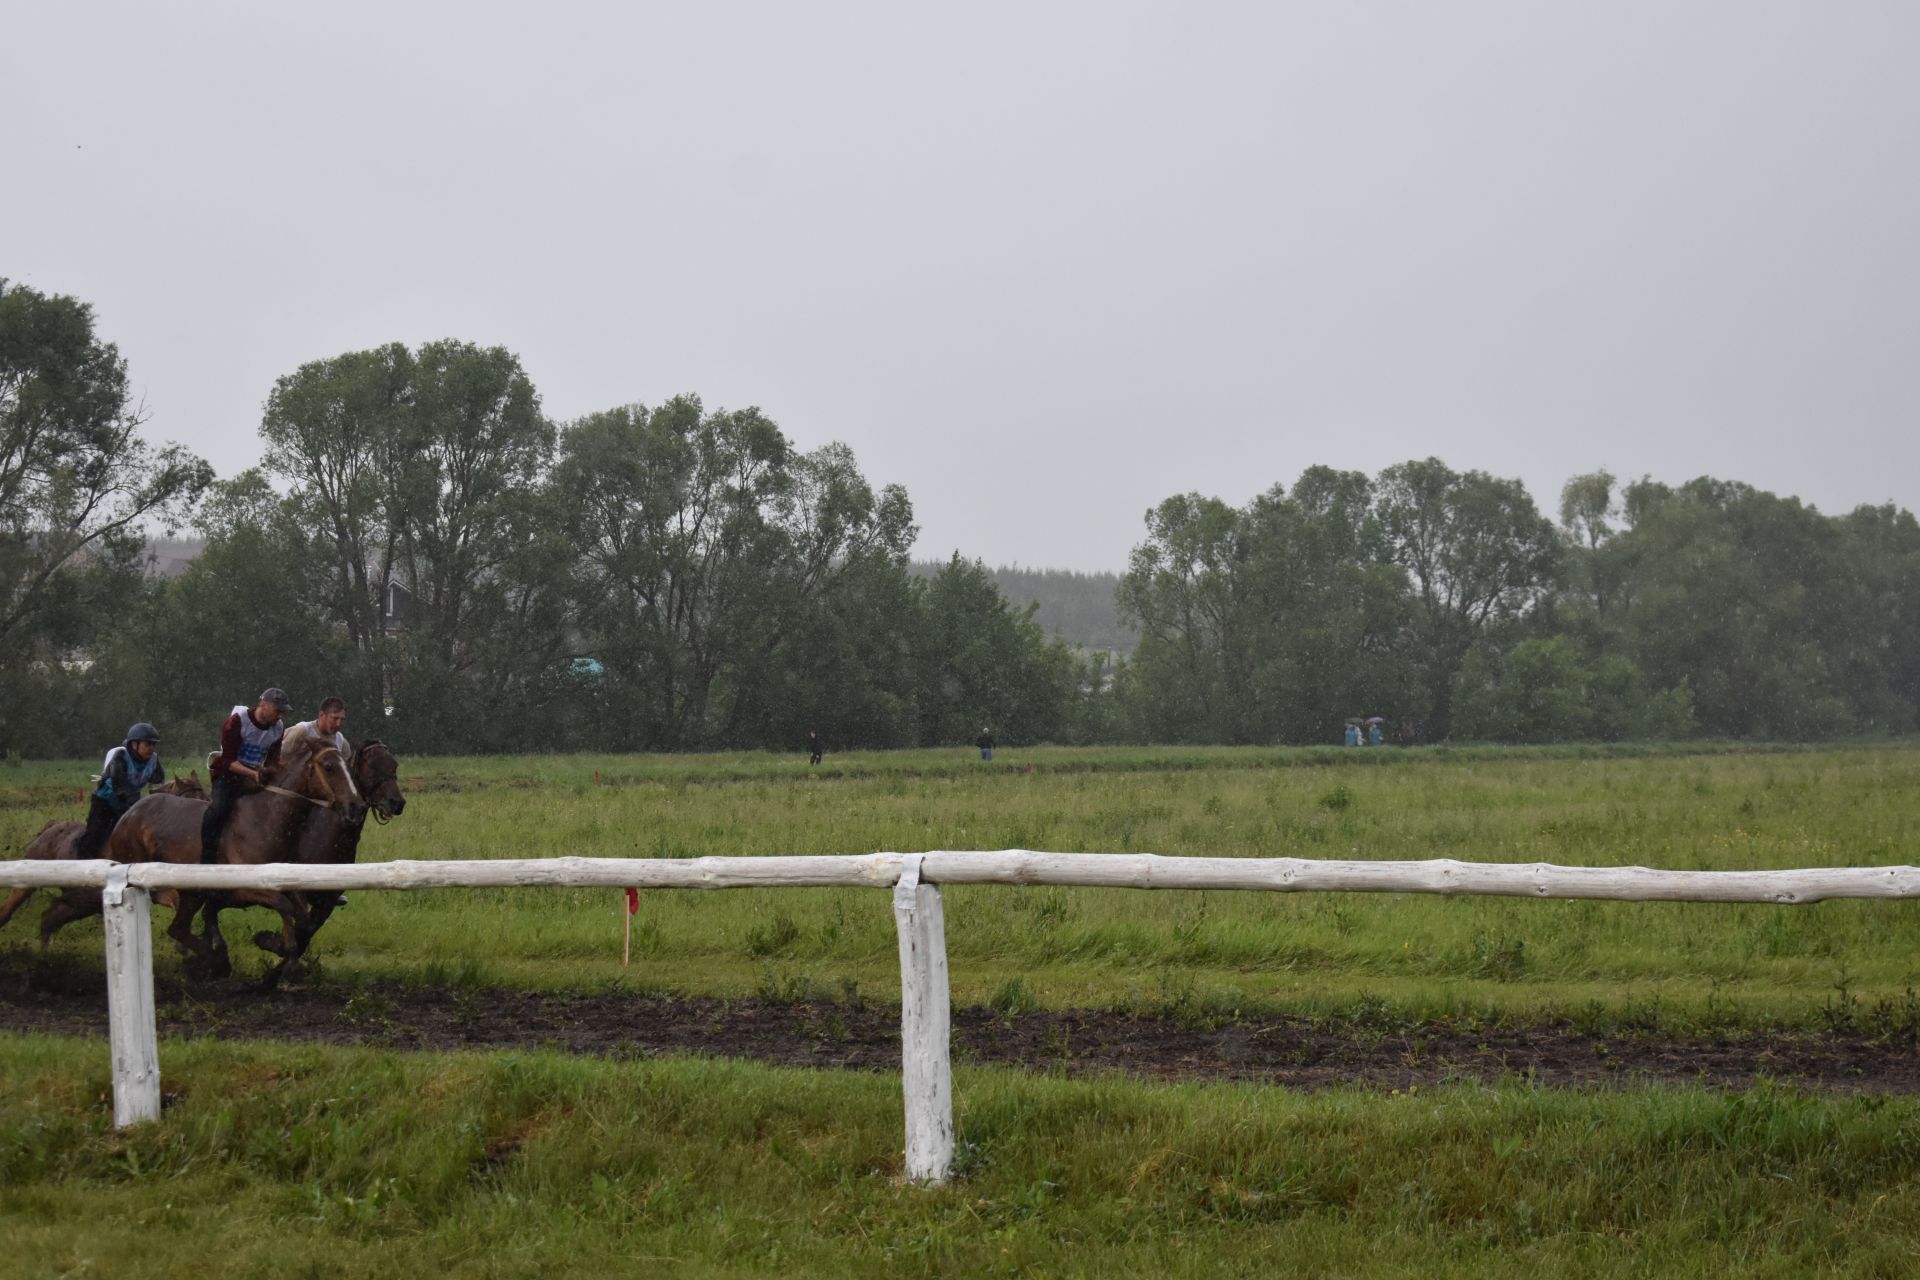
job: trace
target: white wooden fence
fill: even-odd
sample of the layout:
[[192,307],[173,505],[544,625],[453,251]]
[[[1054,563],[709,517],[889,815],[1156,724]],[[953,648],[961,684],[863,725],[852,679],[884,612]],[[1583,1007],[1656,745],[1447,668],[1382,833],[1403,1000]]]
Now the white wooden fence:
[[160,1089],[153,989],[150,896],[153,889],[392,890],[523,886],[710,889],[756,887],[861,887],[892,888],[902,974],[902,1024],[907,1176],[914,1181],[943,1182],[951,1166],[953,1144],[949,990],[941,885],[971,883],[1172,889],[1396,892],[1650,901],[1739,902],[1797,905],[1837,898],[1920,898],[1920,869],[1911,866],[1765,871],[1667,871],[1636,867],[1589,868],[1435,860],[1411,862],[1328,861],[1293,858],[1213,858],[1009,851],[792,857],[706,857],[690,859],[561,858],[530,860],[401,861],[334,865],[271,864],[252,867],[196,864],[29,861],[0,862],[0,886],[99,889],[103,896],[116,1125],[125,1126],[159,1117]]

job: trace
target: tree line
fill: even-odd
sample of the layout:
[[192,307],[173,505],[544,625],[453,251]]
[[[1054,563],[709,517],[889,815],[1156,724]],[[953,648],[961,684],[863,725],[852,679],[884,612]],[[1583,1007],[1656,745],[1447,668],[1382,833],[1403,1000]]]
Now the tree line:
[[[187,451],[145,443],[121,358],[79,301],[0,282],[0,748],[22,754],[91,754],[143,717],[190,753],[228,708],[277,683],[304,709],[331,693],[349,700],[353,727],[413,752],[794,748],[815,728],[835,748],[953,744],[989,727],[1001,741],[1331,742],[1346,718],[1378,715],[1407,740],[1637,738],[1700,734],[1797,738],[1914,729],[1920,701],[1920,529],[1905,510],[1867,507],[1838,518],[1740,484],[1704,479],[1676,487],[1593,474],[1568,483],[1556,524],[1517,483],[1427,458],[1369,476],[1317,467],[1239,507],[1194,494],[1155,507],[1107,614],[1076,597],[1074,613],[1137,632],[1138,648],[1118,665],[1048,638],[1031,603],[1017,608],[986,568],[961,556],[916,572],[912,504],[900,486],[873,486],[843,444],[802,451],[761,411],[713,409],[692,395],[553,422],[513,353],[457,341],[380,347],[307,363],[277,381],[264,405],[260,466],[223,482]],[[188,526],[206,542],[185,573],[164,581],[142,571],[143,539]]]
[[[1027,568],[1015,564],[989,567],[986,572],[1014,606],[1035,605],[1033,620],[1050,636],[1059,638],[1078,649],[1129,652],[1138,644],[1138,636],[1121,617],[1117,597],[1117,573]],[[932,577],[944,567],[943,561],[914,561],[911,569],[919,576]]]

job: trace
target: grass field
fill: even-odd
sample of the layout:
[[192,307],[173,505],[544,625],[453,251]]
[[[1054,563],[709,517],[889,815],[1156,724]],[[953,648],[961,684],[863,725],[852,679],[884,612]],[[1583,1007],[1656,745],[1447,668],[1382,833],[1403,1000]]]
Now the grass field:
[[[839,755],[812,771],[796,756],[404,759],[407,814],[365,836],[362,858],[833,853],[1015,847],[1180,854],[1472,859],[1716,869],[1920,863],[1920,747],[1907,744],[1820,750],[1030,750],[984,765],[954,751]],[[1219,894],[958,886],[948,891],[948,938],[956,1002],[1331,1012],[1364,1004],[1424,1015],[1629,1017],[1695,1023],[1807,1022],[1843,1006],[1903,1003],[1920,978],[1920,906],[1843,901],[1799,908],[1345,895]],[[517,890],[355,895],[316,946],[330,976],[558,987],[636,986],[701,994],[897,992],[896,942],[886,893],[854,890],[644,893],[630,970],[619,965],[620,895],[609,891]],[[0,768],[0,852],[19,848],[48,818],[78,816],[79,763]],[[96,955],[100,925],[89,921],[62,934],[61,949]],[[253,950],[240,939],[271,918],[256,912],[228,916],[236,957]],[[31,907],[0,940],[24,945],[36,919]]]
[[898,1184],[898,1082],[884,1077],[685,1060],[625,1063],[544,1055],[401,1055],[364,1050],[170,1043],[163,1051],[180,1099],[161,1122],[118,1135],[104,1123],[105,1059],[98,1043],[0,1036],[0,1215],[6,1275],[286,1277],[712,1275],[1196,1276],[1907,1276],[1920,1249],[1920,1103],[1814,1097],[1770,1089],[1730,1097],[1687,1089],[1590,1093],[1458,1086],[1410,1094],[1070,1081],[966,1069],[957,1078],[961,1178],[940,1190]]
[[[1652,1088],[1595,1091],[1459,1084],[1415,1091],[1150,1084],[962,1067],[957,1077],[958,1180],[937,1191],[900,1186],[898,1077],[683,1059],[623,1061],[521,1053],[423,1054],[263,1042],[164,1041],[165,1086],[179,1095],[161,1122],[121,1134],[109,1128],[107,1055],[101,1042],[6,1033],[0,1037],[0,1276],[736,1275],[1911,1275],[1920,1249],[1920,1099]],[[1011,847],[1199,854],[1481,859],[1722,869],[1920,862],[1920,747],[1879,745],[1819,750],[1014,751],[987,767],[957,752],[835,756],[821,770],[771,757],[406,759],[407,814],[366,836],[365,858],[818,853]],[[1240,1011],[1388,1011],[1450,1018],[1631,1020],[1636,1027],[1831,1023],[1912,1004],[1920,958],[1920,904],[1852,902],[1795,908],[1371,896],[1156,893],[955,886],[947,913],[956,1002],[1123,1007],[1231,1019]],[[872,890],[643,894],[634,967],[619,967],[620,894],[521,890],[356,895],[318,942],[324,983],[387,980],[551,988],[893,997],[899,978],[888,894]],[[0,857],[15,850],[49,818],[78,816],[79,763],[0,767]],[[59,940],[74,964],[99,956],[97,921]],[[8,956],[25,955],[35,911],[0,936]]]

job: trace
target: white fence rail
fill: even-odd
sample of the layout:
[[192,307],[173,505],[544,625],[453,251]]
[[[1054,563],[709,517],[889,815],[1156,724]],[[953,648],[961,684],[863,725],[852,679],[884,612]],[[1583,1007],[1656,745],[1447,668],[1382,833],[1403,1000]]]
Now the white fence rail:
[[943,1182],[951,1166],[953,1143],[949,989],[941,885],[970,883],[1162,889],[1387,892],[1651,901],[1730,902],[1795,905],[1842,898],[1920,898],[1920,869],[1910,866],[1762,871],[1672,871],[1635,867],[1565,867],[1542,863],[1328,861],[1296,858],[1214,858],[1008,851],[790,857],[707,857],[687,859],[563,858],[522,860],[393,861],[335,865],[271,864],[257,866],[59,861],[0,861],[0,886],[99,889],[103,895],[116,1124],[123,1126],[159,1117],[160,1095],[153,989],[150,896],[153,889],[392,890],[542,886],[679,889],[861,887],[892,889],[902,973],[902,1024],[907,1176],[914,1181]]

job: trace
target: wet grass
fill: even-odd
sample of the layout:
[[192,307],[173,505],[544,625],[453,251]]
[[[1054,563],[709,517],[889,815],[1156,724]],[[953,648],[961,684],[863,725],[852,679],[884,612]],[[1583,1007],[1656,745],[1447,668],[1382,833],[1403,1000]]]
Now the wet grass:
[[1232,1086],[1155,1086],[962,1069],[957,1079],[958,1181],[936,1191],[900,1185],[897,1079],[686,1060],[615,1062],[537,1054],[412,1055],[334,1048],[187,1043],[162,1046],[176,1100],[160,1123],[117,1134],[105,1122],[106,1065],[97,1043],[0,1037],[0,1208],[9,1274],[309,1276],[892,1275],[1859,1275],[1910,1275],[1920,1240],[1920,1102],[1812,1097],[1773,1087],[1731,1096],[1684,1089],[1590,1093],[1457,1085],[1402,1094],[1343,1089],[1310,1095]]
[[[657,856],[1026,848],[1214,855],[1461,859],[1717,869],[1920,863],[1920,745],[1882,744],[1813,750],[1575,748],[1427,750],[1036,749],[983,765],[955,751],[842,755],[811,771],[799,756],[568,757],[403,760],[410,808],[398,822],[367,832],[363,857]],[[1680,1024],[1818,1024],[1835,1005],[1899,1005],[1920,982],[1920,904],[1845,901],[1798,908],[1345,895],[1220,894],[962,886],[948,890],[948,940],[957,1002],[1148,1007],[1175,989],[1211,1007],[1335,1014],[1380,1005],[1406,1016],[1627,1017]],[[787,988],[897,990],[897,952],[887,895],[854,890],[645,893],[634,926],[634,966],[620,968],[621,895],[610,890],[450,891],[356,894],[319,943],[323,975],[444,982],[455,967],[472,983],[559,987],[629,985],[723,996]],[[0,849],[16,848],[46,820],[83,812],[59,781],[82,766],[33,764],[0,771]],[[97,922],[63,934],[61,949],[97,955]],[[237,956],[264,914],[236,913],[229,928]],[[31,909],[0,942],[15,947],[31,939]]]

